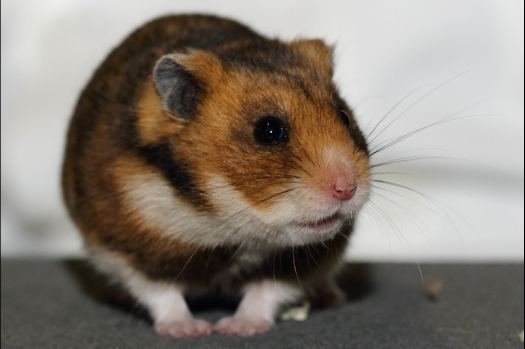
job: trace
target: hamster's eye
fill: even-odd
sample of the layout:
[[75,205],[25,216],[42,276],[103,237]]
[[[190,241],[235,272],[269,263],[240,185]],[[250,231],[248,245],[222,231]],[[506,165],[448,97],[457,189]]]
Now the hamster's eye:
[[254,136],[257,141],[262,144],[267,145],[273,145],[287,141],[288,139],[287,129],[283,121],[276,117],[268,116],[260,119],[256,122],[254,130]]
[[351,120],[349,116],[344,110],[340,109],[339,110],[338,112],[341,119],[347,128],[348,126],[349,128],[351,121]]

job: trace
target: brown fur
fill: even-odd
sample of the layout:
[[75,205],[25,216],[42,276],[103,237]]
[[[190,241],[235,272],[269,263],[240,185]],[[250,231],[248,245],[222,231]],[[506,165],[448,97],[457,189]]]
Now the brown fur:
[[[366,144],[349,108],[341,99],[332,81],[332,49],[319,40],[298,40],[289,44],[263,38],[249,29],[232,21],[204,16],[172,16],[155,20],[137,30],[111,53],[94,75],[80,97],[69,129],[63,173],[64,198],[72,217],[84,235],[87,244],[115,252],[136,269],[152,279],[174,280],[210,287],[224,271],[237,262],[236,255],[240,245],[226,245],[204,248],[167,235],[134,212],[123,191],[128,177],[140,174],[161,180],[171,185],[171,193],[189,209],[212,216],[218,215],[221,209],[208,184],[213,175],[220,175],[251,205],[264,212],[284,197],[278,195],[298,176],[307,185],[324,189],[328,180],[324,153],[329,146],[349,156],[363,185],[368,183],[369,171]],[[342,255],[353,224],[349,221],[340,234],[327,241],[291,248],[274,248],[259,266],[240,273],[227,282],[233,285],[241,285],[248,280],[273,277],[305,282],[332,269],[338,256]],[[198,79],[202,89],[194,118],[184,119],[165,110],[151,76],[155,64],[160,57],[175,52],[180,55],[177,61]],[[290,125],[290,142],[285,146],[268,147],[257,143],[253,137],[253,126],[258,119],[269,115],[279,116]],[[352,119],[350,131],[346,130],[336,108],[342,108]],[[163,156],[168,156],[176,166],[178,179],[171,178]]]

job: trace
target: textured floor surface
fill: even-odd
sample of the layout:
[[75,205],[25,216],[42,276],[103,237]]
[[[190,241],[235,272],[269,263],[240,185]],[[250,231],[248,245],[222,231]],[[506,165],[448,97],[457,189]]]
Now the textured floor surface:
[[[131,304],[126,297],[106,286],[103,279],[97,275],[82,260],[34,260],[2,259],[1,272],[1,348],[206,348],[312,348],[413,348],[430,349],[463,348],[490,349],[524,348],[518,337],[524,325],[524,264],[486,264],[468,265],[446,264],[420,265],[425,277],[439,279],[443,286],[436,300],[427,299],[422,291],[419,272],[416,266],[401,264],[355,264],[346,266],[339,282],[347,292],[349,300],[338,308],[313,311],[305,322],[280,322],[269,333],[245,339],[221,336],[216,334],[204,338],[179,340],[156,335],[146,314]],[[228,307],[219,310],[216,304],[208,303],[193,305],[195,315],[213,322],[232,311]]]

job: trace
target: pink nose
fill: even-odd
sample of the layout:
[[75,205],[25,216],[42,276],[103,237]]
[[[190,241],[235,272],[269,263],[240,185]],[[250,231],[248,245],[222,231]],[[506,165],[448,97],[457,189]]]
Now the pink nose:
[[357,187],[356,182],[354,177],[350,177],[344,174],[337,174],[333,179],[331,190],[333,196],[341,201],[346,200],[350,200],[354,195],[356,191]]

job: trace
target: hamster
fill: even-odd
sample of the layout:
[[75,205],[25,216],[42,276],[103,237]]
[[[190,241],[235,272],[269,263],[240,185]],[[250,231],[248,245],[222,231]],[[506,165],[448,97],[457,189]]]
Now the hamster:
[[[369,196],[371,185],[369,155],[366,142],[349,107],[341,97],[333,82],[332,48],[319,40],[298,39],[288,43],[275,39],[269,39],[234,21],[213,16],[183,15],[164,17],[151,21],[135,31],[112,51],[95,73],[81,94],[69,126],[62,179],[64,199],[71,217],[83,235],[87,251],[95,267],[123,286],[149,313],[159,334],[177,337],[196,337],[214,332],[229,335],[248,336],[269,331],[283,304],[309,299],[319,305],[332,306],[344,299],[334,280],[357,214]],[[184,298],[211,293],[241,298],[235,314],[212,324],[193,317]]]

